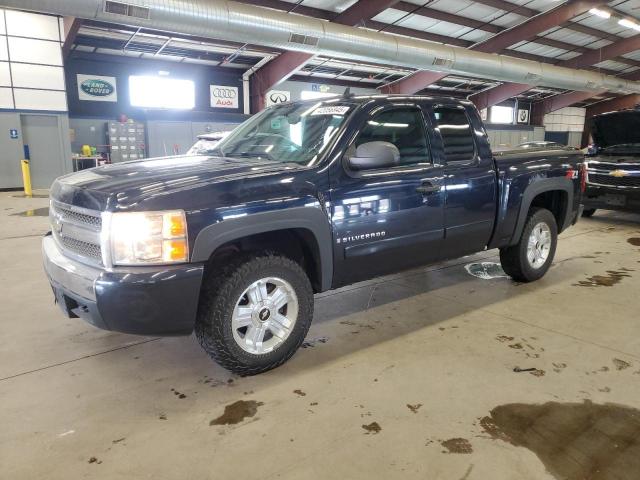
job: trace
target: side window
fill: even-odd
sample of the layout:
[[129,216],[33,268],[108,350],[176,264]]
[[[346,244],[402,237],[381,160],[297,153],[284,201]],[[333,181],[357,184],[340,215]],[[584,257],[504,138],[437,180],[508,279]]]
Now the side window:
[[368,120],[356,140],[356,147],[368,142],[379,141],[389,142],[395,145],[400,153],[400,159],[398,165],[402,166],[420,163],[431,163],[424,122],[421,111],[413,106],[412,108],[396,108],[379,113]]
[[437,107],[433,109],[436,121],[436,125],[440,132],[443,143],[445,158],[447,163],[456,162],[464,162],[471,163],[475,155],[475,145],[474,141],[473,130],[466,113],[464,109],[452,107]]

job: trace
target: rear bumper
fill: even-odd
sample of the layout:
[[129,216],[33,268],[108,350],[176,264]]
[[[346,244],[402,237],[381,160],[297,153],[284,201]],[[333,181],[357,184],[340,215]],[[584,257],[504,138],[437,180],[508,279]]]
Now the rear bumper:
[[187,335],[192,332],[195,322],[204,266],[200,264],[190,264],[174,266],[142,267],[106,270],[86,265],[64,256],[51,236],[43,237],[42,248],[44,268],[53,289],[56,301],[66,316],[73,318],[79,317],[99,328],[127,333],[146,335]]
[[[587,189],[583,197],[583,203],[586,208],[640,212],[640,188],[628,188],[614,187],[596,186],[587,184]],[[620,199],[624,200],[621,205]]]

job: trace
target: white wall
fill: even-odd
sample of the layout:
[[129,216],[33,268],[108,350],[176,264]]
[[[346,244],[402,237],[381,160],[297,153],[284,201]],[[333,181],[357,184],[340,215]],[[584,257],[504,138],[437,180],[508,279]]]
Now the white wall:
[[487,125],[486,129],[488,134],[490,143],[493,148],[507,148],[514,147],[522,143],[533,141],[544,141],[545,128],[541,127],[535,127],[528,129],[501,129],[495,125]]
[[0,9],[0,108],[5,109],[30,110],[44,110],[62,112],[67,111],[67,106],[62,53],[61,49],[64,32],[61,18],[47,15]]
[[547,132],[582,132],[584,128],[586,109],[574,107],[566,107],[545,115],[543,122]]

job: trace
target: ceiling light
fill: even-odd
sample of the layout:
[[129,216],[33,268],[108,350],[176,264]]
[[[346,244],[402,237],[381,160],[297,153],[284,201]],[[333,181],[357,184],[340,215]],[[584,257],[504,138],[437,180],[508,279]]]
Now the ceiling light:
[[639,31],[640,31],[640,25],[630,20],[626,19],[620,19],[618,22],[621,26]]
[[609,19],[612,15],[607,11],[596,8],[593,8],[589,10],[591,14],[602,18]]

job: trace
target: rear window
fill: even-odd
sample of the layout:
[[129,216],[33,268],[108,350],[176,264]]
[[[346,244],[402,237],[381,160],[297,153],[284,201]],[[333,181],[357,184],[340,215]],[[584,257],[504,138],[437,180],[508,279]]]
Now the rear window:
[[439,130],[442,139],[445,157],[447,163],[458,162],[473,162],[475,155],[475,146],[473,132],[468,116],[463,108],[449,107],[435,107],[434,112],[436,121],[436,125]]

